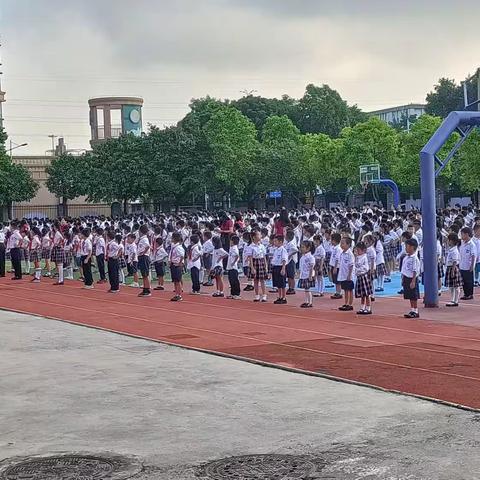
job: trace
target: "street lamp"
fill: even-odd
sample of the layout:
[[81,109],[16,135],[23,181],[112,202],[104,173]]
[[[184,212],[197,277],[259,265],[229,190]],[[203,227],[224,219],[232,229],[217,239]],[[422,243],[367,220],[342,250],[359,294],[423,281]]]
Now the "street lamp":
[[9,151],[10,159],[12,159],[12,151],[18,148],[24,147],[28,145],[28,143],[18,144],[15,143],[10,140],[10,146]]

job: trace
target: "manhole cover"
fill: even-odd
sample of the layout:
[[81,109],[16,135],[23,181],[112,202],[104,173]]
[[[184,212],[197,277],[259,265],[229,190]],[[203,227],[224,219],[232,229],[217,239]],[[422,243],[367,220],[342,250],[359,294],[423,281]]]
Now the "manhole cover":
[[251,455],[232,457],[216,461],[205,465],[200,468],[197,475],[202,479],[215,480],[310,480],[320,479],[320,473],[325,463],[319,459],[308,456],[265,454],[267,455]]
[[141,471],[141,466],[135,462],[130,462],[127,458],[115,456],[109,457],[101,457],[86,455],[58,455],[60,456],[36,457],[27,459],[23,459],[14,463],[10,463],[2,472],[0,478],[3,480],[124,480],[129,478]]

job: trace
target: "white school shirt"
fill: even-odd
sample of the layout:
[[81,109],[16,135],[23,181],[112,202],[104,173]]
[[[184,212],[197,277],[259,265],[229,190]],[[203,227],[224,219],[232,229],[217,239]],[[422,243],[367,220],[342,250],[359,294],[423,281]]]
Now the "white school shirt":
[[181,244],[172,244],[172,247],[169,256],[169,262],[176,266],[180,265],[184,260],[185,255],[185,251]]
[[197,244],[193,245],[188,256],[187,264],[187,268],[190,269],[195,267],[199,269],[201,268],[201,264],[202,248],[201,246],[198,242]]
[[376,264],[376,251],[374,246],[372,245],[368,247],[366,252],[369,263],[372,269],[372,265],[374,268]]
[[279,247],[275,247],[272,258],[271,263],[272,266],[282,266],[284,261],[285,263],[285,267],[288,263],[288,253],[286,248],[283,245]]
[[462,242],[459,250],[460,256],[460,270],[470,270],[473,259],[473,263],[475,266],[476,250],[476,246],[472,239],[467,242]]
[[87,256],[91,254],[93,249],[91,237],[89,237],[83,241],[82,244],[82,256]]
[[338,265],[339,257],[342,251],[340,246],[338,245],[334,246],[332,245],[331,255],[330,259],[329,266],[334,268],[338,268]]
[[18,230],[14,230],[10,236],[7,243],[7,250],[10,250],[14,248],[19,248],[23,240],[23,238]]
[[41,242],[38,236],[39,235],[34,235],[31,242],[30,246],[30,250],[32,251],[36,251],[40,250],[41,246]]
[[415,253],[412,255],[406,255],[403,260],[402,265],[401,274],[408,278],[412,278],[420,274],[420,261],[417,254]]
[[229,255],[228,254],[223,248],[222,248],[218,248],[220,249],[214,249],[212,260],[212,264],[213,268],[218,267],[223,267],[223,258]]
[[48,234],[42,237],[42,248],[44,248],[46,249],[51,247],[51,240],[49,236],[49,234]]
[[[353,267],[355,262],[355,258],[353,252],[349,249],[344,251],[340,254],[338,263],[339,267],[337,278],[338,282],[349,280],[349,274],[351,267]],[[351,280],[353,276],[353,268],[352,270],[352,275],[350,279]]]
[[104,256],[105,254],[106,247],[105,243],[105,240],[102,235],[97,238],[95,249],[95,255],[98,256],[103,254]]
[[205,242],[203,245],[203,253],[207,255],[212,255],[214,250],[213,244],[211,239],[210,239],[206,241]]
[[245,243],[243,251],[242,263],[244,267],[249,265],[249,259],[251,255],[251,244],[249,244]]
[[301,256],[300,261],[299,267],[300,273],[300,279],[308,279],[314,275],[313,270],[315,263],[315,259],[311,252],[309,252]]
[[125,249],[126,254],[128,263],[131,263],[139,261],[138,260],[137,250],[137,246],[135,242],[130,244],[128,243],[126,244]]
[[324,245],[319,245],[315,250],[314,257],[316,261],[317,262],[318,262],[324,259],[326,255],[325,248],[322,246]]
[[156,248],[153,259],[154,262],[163,262],[168,256],[168,255],[164,247],[162,246],[160,246]]
[[477,264],[480,263],[480,238],[474,237],[472,239],[476,246],[476,262]]
[[138,256],[149,255],[150,249],[150,242],[147,235],[142,235],[139,240],[137,247],[136,246]]
[[358,276],[367,274],[369,272],[370,268],[368,258],[365,252],[364,254],[360,255],[355,258],[354,273],[354,275],[358,277]]
[[375,249],[376,254],[375,265],[377,266],[385,263],[384,254],[384,249],[383,245],[381,241],[377,241]]
[[460,259],[460,255],[459,250],[457,246],[452,246],[454,247],[450,247],[447,253],[446,262],[446,266],[449,267],[453,266],[454,262],[458,267]]
[[120,245],[114,240],[110,240],[112,241],[109,241],[106,247],[107,254],[108,258],[117,258],[118,255],[120,250]]
[[234,245],[229,248],[230,249],[228,253],[227,270],[238,270],[239,251],[238,246]]
[[294,239],[286,244],[286,248],[290,261],[294,261],[295,265],[297,263],[298,259],[298,249],[297,244],[295,239]]
[[257,244],[253,243],[250,245],[251,249],[251,257],[254,259],[262,259],[266,257],[266,250],[264,245],[260,243],[261,244]]

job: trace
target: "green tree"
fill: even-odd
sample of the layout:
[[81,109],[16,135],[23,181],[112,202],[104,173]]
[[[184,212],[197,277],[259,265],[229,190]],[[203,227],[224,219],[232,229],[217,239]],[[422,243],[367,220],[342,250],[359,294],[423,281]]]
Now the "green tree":
[[144,152],[146,166],[148,174],[147,194],[155,203],[172,202],[177,207],[182,204],[189,204],[197,197],[203,197],[204,189],[208,180],[213,174],[213,166],[206,161],[207,157],[198,151],[195,135],[178,126],[173,126],[161,130],[156,127],[151,127],[149,134],[144,138],[145,144]]
[[210,150],[214,168],[214,178],[219,188],[225,193],[239,196],[246,190],[247,178],[251,173],[253,165],[253,160],[258,148],[255,125],[236,108],[224,106],[213,114],[204,128],[206,139]]
[[377,118],[373,117],[366,122],[358,124],[353,127],[345,128],[342,132],[340,139],[339,162],[341,167],[338,171],[338,179],[344,180],[347,186],[353,187],[359,185],[359,168],[361,165],[374,164],[379,164],[381,169],[388,175],[390,167],[395,161],[399,154],[399,140],[398,135],[394,128]]
[[6,151],[5,144],[8,137],[2,127],[0,131],[0,205],[6,206],[8,210],[8,216],[12,218],[12,202],[18,202],[29,201],[34,197],[39,187],[38,183],[34,181],[30,173],[27,168],[20,164],[13,163]]
[[302,133],[324,133],[332,137],[337,137],[345,126],[349,126],[349,115],[353,115],[347,104],[341,97],[338,92],[332,89],[327,84],[320,87],[310,84],[306,88],[305,94],[299,102],[299,127]]
[[84,187],[89,200],[96,202],[111,202],[119,200],[123,203],[123,212],[127,213],[129,201],[135,200],[143,197],[146,193],[149,180],[146,174],[145,156],[143,154],[143,138],[128,134],[116,139],[110,139],[105,142],[95,146],[92,151],[82,157],[83,163],[86,168]]
[[[413,191],[418,191],[420,184],[420,168],[419,153],[440,125],[442,121],[441,117],[436,117],[429,115],[423,115],[417,120],[408,133],[406,131],[399,136],[401,145],[400,154],[390,166],[390,171],[392,179],[403,189]],[[438,180],[438,184],[444,186],[448,184],[452,181],[452,162],[443,171]],[[441,151],[439,153],[439,158],[444,158],[451,149],[458,138],[458,134],[453,134]]]
[[476,129],[465,142],[459,151],[454,167],[458,167],[459,181],[460,186],[468,193],[473,193],[480,190],[480,132]]
[[426,101],[426,113],[430,115],[445,118],[450,112],[458,110],[463,110],[464,106],[464,99],[462,87],[455,82],[455,80],[442,77],[434,87],[434,90],[427,94]]
[[286,192],[293,192],[303,189],[308,179],[307,166],[304,145],[300,131],[287,116],[275,116],[267,118],[261,136],[261,145],[255,166],[256,190],[263,193],[270,191],[280,190]]
[[369,117],[369,115],[361,110],[357,105],[353,105],[348,107],[348,125],[352,127],[359,123],[363,123],[368,121]]
[[50,165],[46,169],[47,177],[46,185],[49,191],[58,197],[62,199],[63,209],[63,214],[68,216],[67,206],[67,202],[85,193],[85,189],[84,185],[85,181],[83,174],[83,157],[79,156],[74,156],[67,153],[53,159]]

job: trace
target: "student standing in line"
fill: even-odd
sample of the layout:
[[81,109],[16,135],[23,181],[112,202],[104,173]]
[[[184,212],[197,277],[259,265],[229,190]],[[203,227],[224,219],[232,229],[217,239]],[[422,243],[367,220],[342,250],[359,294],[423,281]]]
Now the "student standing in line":
[[271,262],[272,268],[272,282],[278,293],[278,298],[272,303],[277,304],[287,304],[286,293],[286,269],[288,262],[288,252],[284,245],[284,235],[274,235],[274,249]]
[[163,246],[163,241],[162,237],[158,236],[155,239],[155,246],[153,259],[154,263],[154,266],[157,278],[157,285],[154,290],[164,291],[165,261],[168,257],[168,254]]
[[227,298],[236,300],[240,299],[240,284],[239,279],[238,264],[240,257],[238,246],[240,240],[237,235],[232,235],[230,239],[230,249],[228,253],[227,269],[229,282],[230,286],[230,294]]
[[403,259],[401,271],[402,277],[402,286],[404,298],[410,302],[410,312],[404,315],[405,318],[419,318],[418,304],[418,300],[420,297],[418,278],[420,274],[420,261],[417,254],[418,247],[418,243],[416,239],[411,238],[405,241],[405,248],[406,254]]
[[195,295],[199,295],[201,290],[200,278],[201,260],[203,254],[199,236],[200,235],[194,234],[190,236],[190,244],[187,250],[187,268],[190,272],[192,284],[192,290],[191,294]]
[[355,286],[355,297],[361,299],[361,307],[357,314],[362,315],[369,315],[372,313],[371,306],[371,296],[373,293],[373,286],[370,274],[370,266],[366,252],[367,248],[364,242],[361,241],[356,244],[355,249],[356,254],[355,259],[354,272],[356,277]]
[[299,275],[298,288],[304,290],[305,302],[299,306],[302,308],[313,308],[313,298],[311,288],[315,288],[315,259],[311,251],[314,249],[313,243],[307,240],[301,243],[301,251],[302,255],[299,264]]
[[31,281],[34,283],[40,283],[41,279],[41,266],[40,262],[41,254],[41,232],[36,226],[31,229],[30,236],[31,236],[30,247],[30,260],[34,265],[34,277]]
[[460,271],[462,278],[464,295],[460,300],[472,300],[474,291],[474,272],[476,261],[476,246],[472,239],[473,235],[472,229],[469,227],[463,227],[460,231],[462,241],[459,252],[460,254]]
[[105,269],[105,249],[106,247],[103,228],[97,228],[97,233],[95,245],[95,253],[97,266],[100,277],[96,284],[102,284],[107,282],[106,278]]
[[253,302],[267,302],[267,297],[266,292],[265,281],[268,277],[268,272],[266,256],[266,250],[261,241],[261,233],[257,229],[252,235],[251,253],[250,262],[250,276],[254,282],[255,297]]
[[460,290],[463,284],[462,278],[459,267],[460,257],[458,246],[461,244],[457,234],[451,232],[448,236],[448,248],[446,260],[446,269],[444,285],[450,290],[451,296],[451,300],[445,305],[448,307],[459,307]]
[[81,259],[83,272],[84,282],[84,289],[93,289],[93,283],[92,266],[91,261],[93,250],[90,228],[85,228],[81,231],[82,247],[81,253],[82,253]]
[[212,238],[213,247],[214,247],[212,262],[212,269],[210,273],[210,277],[215,279],[216,291],[211,295],[214,297],[224,297],[223,268],[223,262],[226,257],[228,257],[228,253],[224,250],[222,246],[223,244],[221,238],[216,236],[217,237]]
[[106,246],[106,255],[108,271],[108,275],[110,286],[108,293],[112,293],[114,294],[119,292],[119,286],[120,282],[119,275],[120,271],[119,264],[120,244],[115,240],[115,233],[112,229],[107,232],[107,238],[108,242]]
[[353,276],[353,272],[355,261],[354,255],[351,249],[352,243],[352,239],[349,237],[344,237],[341,239],[340,246],[343,252],[339,255],[338,264],[339,266],[337,280],[339,282],[344,293],[345,304],[338,309],[341,311],[353,311],[353,293],[354,287]]
[[171,276],[174,286],[175,295],[170,300],[174,302],[182,301],[182,279],[185,255],[185,251],[182,245],[182,238],[181,234],[177,232],[173,232],[171,238],[171,249],[169,255],[169,260]]
[[12,220],[11,225],[11,234],[8,240],[7,249],[10,253],[11,261],[14,272],[14,277],[13,275],[12,280],[22,280],[21,249],[23,238],[20,233],[18,223]]
[[150,252],[151,248],[150,241],[148,237],[149,230],[148,225],[144,224],[140,226],[139,233],[140,237],[138,243],[137,251],[138,257],[138,269],[142,277],[142,283],[143,287],[142,292],[139,293],[138,297],[147,297],[151,296],[150,273]]
[[55,221],[52,227],[53,239],[52,243],[51,258],[51,262],[55,264],[58,274],[58,281],[53,284],[55,285],[64,285],[64,267],[65,259],[64,242],[64,238],[61,232],[60,225],[59,221]]

